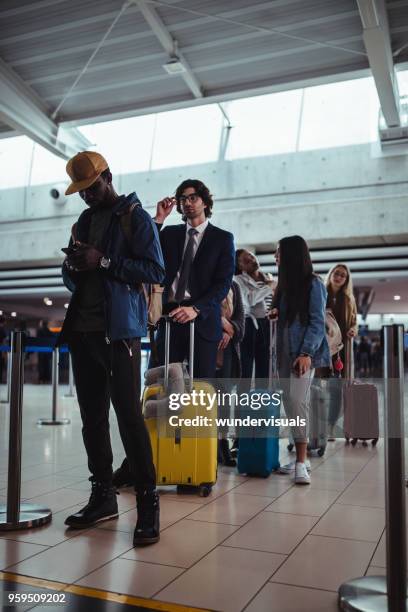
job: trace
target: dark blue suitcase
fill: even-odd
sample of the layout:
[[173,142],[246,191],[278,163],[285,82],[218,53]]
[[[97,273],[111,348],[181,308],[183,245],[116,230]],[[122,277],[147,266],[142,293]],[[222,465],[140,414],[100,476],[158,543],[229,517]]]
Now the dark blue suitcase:
[[[269,426],[268,431],[262,432],[257,428],[252,431],[253,435],[251,435],[251,430],[246,429],[243,435],[239,438],[238,459],[238,472],[252,476],[267,477],[274,470],[280,468],[279,457],[279,426]],[[256,390],[252,391],[252,394],[259,393],[272,393],[277,390],[276,343],[276,337],[277,321],[270,321],[269,367],[269,380],[268,389]],[[269,406],[265,407],[258,411],[250,410],[245,416],[250,416],[256,418],[269,418],[273,417],[277,420],[280,416],[280,406],[275,406],[271,396],[271,402]]]

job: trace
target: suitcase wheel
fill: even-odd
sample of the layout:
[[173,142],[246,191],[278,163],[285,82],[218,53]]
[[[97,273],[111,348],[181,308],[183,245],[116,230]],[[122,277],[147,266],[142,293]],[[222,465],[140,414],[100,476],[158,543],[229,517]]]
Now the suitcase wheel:
[[212,490],[212,485],[210,484],[201,484],[199,488],[199,495],[202,497],[208,497],[210,494]]
[[366,440],[363,440],[362,445],[365,447],[369,446],[368,445]]
[[290,443],[287,445],[287,449],[290,453],[293,449],[294,447],[294,444],[292,443]]
[[352,439],[351,442],[352,446],[356,446],[358,439],[356,438]]
[[350,442],[350,439],[348,435],[345,434],[345,443],[347,446]]
[[373,439],[371,443],[373,447],[374,446],[377,444],[378,440],[378,437],[377,439]]
[[322,457],[325,453],[325,447],[322,447],[318,449],[317,453],[319,457]]

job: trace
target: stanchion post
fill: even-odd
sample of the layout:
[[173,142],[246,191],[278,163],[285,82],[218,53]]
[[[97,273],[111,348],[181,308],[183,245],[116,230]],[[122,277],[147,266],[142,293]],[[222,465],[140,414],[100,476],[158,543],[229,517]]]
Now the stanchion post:
[[386,546],[387,590],[390,610],[399,612],[401,603],[406,603],[407,593],[407,564],[406,535],[405,466],[404,449],[405,441],[403,408],[404,402],[404,374],[403,351],[404,329],[403,325],[385,326],[384,343],[384,357],[385,391],[387,411],[385,417],[385,470],[386,496]]
[[10,397],[11,377],[11,348],[10,351],[6,351],[6,398],[0,402],[1,403],[7,403],[7,405],[10,401]]
[[57,348],[54,348],[52,354],[52,415],[51,419],[39,419],[37,422],[38,425],[65,425],[70,423],[70,419],[65,418],[57,419],[58,390],[58,355]]
[[75,397],[74,390],[74,381],[72,365],[72,360],[70,352],[68,350],[68,362],[69,386],[68,393],[63,396],[66,398],[70,398]]
[[13,367],[11,373],[10,414],[8,464],[7,512],[7,523],[18,524],[21,492],[21,457],[22,451],[21,447],[22,435],[22,412],[23,396],[24,374],[24,357],[23,346],[25,334],[22,332],[12,332],[10,356]]
[[405,491],[405,443],[404,420],[404,376],[403,349],[404,329],[403,325],[388,325],[383,327],[384,335],[384,369],[385,481],[386,515],[386,576],[371,576],[355,579],[343,584],[339,590],[339,605],[342,610],[366,612],[404,612],[408,611],[407,598],[407,567]]
[[55,421],[57,413],[58,391],[58,354],[57,349],[54,348],[52,355],[52,420]]
[[0,530],[14,530],[42,525],[50,521],[52,516],[50,510],[37,505],[20,503],[21,495],[21,468],[22,446],[22,418],[24,374],[24,347],[25,333],[20,331],[13,331],[11,337],[11,347],[9,363],[11,372],[10,407],[10,426],[9,433],[7,502],[6,506],[0,506]]

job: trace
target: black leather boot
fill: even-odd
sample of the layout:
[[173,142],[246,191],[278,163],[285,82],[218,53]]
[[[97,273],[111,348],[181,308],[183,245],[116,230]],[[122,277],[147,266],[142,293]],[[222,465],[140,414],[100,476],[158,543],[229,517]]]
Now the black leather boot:
[[104,483],[96,480],[95,478],[91,477],[92,488],[90,498],[88,504],[78,512],[67,517],[64,524],[72,528],[81,529],[95,525],[96,523],[118,517],[118,508],[115,487],[110,483]]
[[130,472],[129,463],[126,457],[122,463],[120,467],[113,472],[113,476],[112,478],[113,484],[116,488],[127,487],[133,485],[133,479]]
[[145,491],[136,491],[137,512],[138,516],[134,533],[133,544],[135,546],[151,544],[158,542],[160,538],[160,511],[159,496],[156,491]]

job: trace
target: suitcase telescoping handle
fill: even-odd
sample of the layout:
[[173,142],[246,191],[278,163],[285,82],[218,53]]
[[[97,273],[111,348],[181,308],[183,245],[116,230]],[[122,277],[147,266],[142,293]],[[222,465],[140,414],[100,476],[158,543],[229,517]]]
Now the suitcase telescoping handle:
[[345,364],[346,370],[345,374],[346,374],[345,378],[350,382],[352,381],[352,367],[354,359],[353,348],[353,343],[354,341],[352,337],[347,337],[345,349],[344,353],[345,357]]
[[[167,315],[162,317],[165,319],[165,362],[164,387],[166,391],[168,389],[169,377],[170,348],[170,328],[172,319]],[[189,391],[192,390],[194,375],[194,319],[189,324],[190,329],[189,344]]]
[[269,323],[269,361],[268,384],[268,389],[272,391],[272,383],[273,379],[278,377],[277,366],[277,330],[278,318],[271,320],[270,318]]

